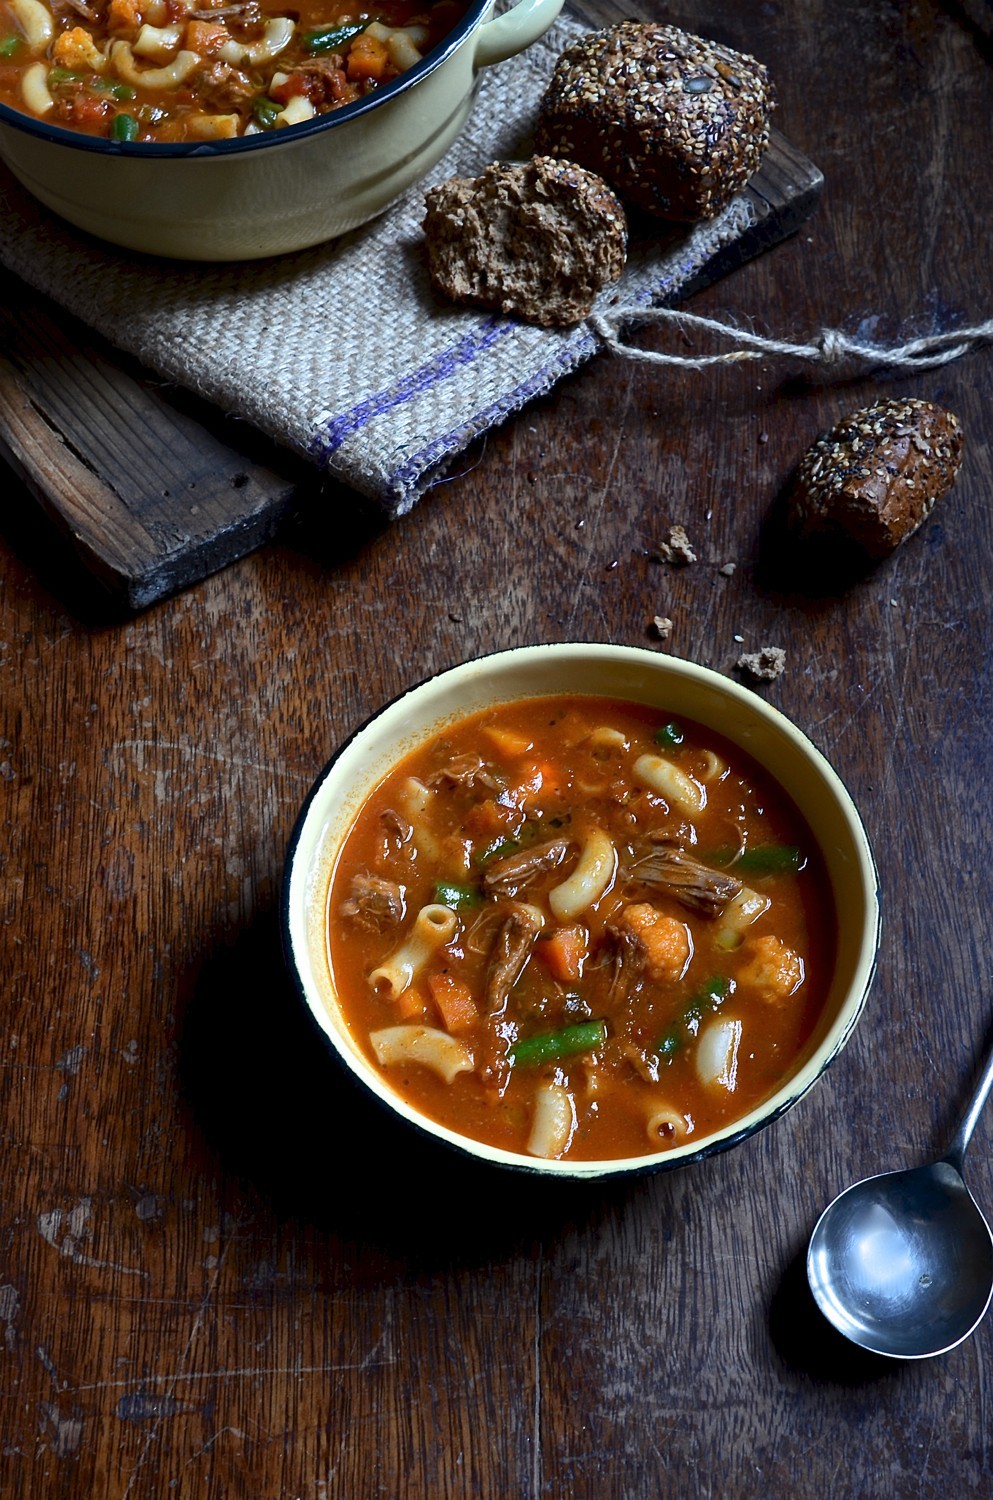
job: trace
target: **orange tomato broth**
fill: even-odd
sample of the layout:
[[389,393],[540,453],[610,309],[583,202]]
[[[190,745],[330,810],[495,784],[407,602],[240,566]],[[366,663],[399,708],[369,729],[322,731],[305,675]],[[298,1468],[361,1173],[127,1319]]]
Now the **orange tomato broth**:
[[[835,912],[822,860],[803,819],[781,788],[741,751],[710,730],[680,719],[673,746],[664,713],[629,703],[569,696],[502,705],[449,726],[395,767],[364,804],[340,852],[328,897],[329,959],[344,1018],[359,1046],[390,1087],[415,1110],[463,1135],[512,1152],[590,1160],[635,1158],[690,1143],[746,1114],[776,1090],[812,1041],[824,1005],[835,949]],[[769,905],[750,925],[729,932],[729,909],[705,916],[630,868],[660,843],[690,853],[721,875],[734,875]],[[470,889],[474,903],[458,911],[458,931],[396,996],[368,976],[403,944],[419,909],[437,901],[439,884]],[[500,1014],[490,1014],[486,976],[496,940],[516,902],[541,911],[545,924]],[[617,854],[617,868],[605,892],[577,917],[559,922],[549,907],[549,892],[568,878],[594,828],[608,834]],[[408,1055],[382,1066],[369,1038],[404,1024],[451,1032],[474,1064],[448,1081]],[[487,893],[484,882],[499,860],[560,838],[569,844],[563,860],[511,895]],[[643,755],[661,756],[706,790],[706,806],[692,815],[640,780],[633,769]],[[592,1023],[606,1039],[576,1054],[523,1065],[506,1057],[522,1040]],[[562,1149],[533,1148],[538,1092],[570,1108],[575,1121]],[[717,1037],[740,1036],[723,1083],[698,1077],[697,1054],[708,1027],[725,1023]],[[355,897],[369,874],[401,887],[404,918],[373,917]],[[690,957],[652,952],[653,968],[644,968],[653,920],[667,940],[684,928]],[[445,772],[479,761],[486,777],[458,785]],[[563,943],[561,928],[579,928],[584,955],[577,974],[575,935]],[[781,988],[793,992],[769,994],[771,951]],[[789,865],[766,873],[746,867],[757,862]],[[777,962],[788,950],[800,967]],[[626,945],[617,932],[635,932]]]
[[[392,81],[442,41],[467,12],[470,0],[384,0],[372,10],[347,0],[230,0],[0,0],[0,102],[54,125],[123,142],[168,142],[221,139],[269,131],[341,108]],[[266,42],[267,26],[277,21],[284,27],[278,41]]]

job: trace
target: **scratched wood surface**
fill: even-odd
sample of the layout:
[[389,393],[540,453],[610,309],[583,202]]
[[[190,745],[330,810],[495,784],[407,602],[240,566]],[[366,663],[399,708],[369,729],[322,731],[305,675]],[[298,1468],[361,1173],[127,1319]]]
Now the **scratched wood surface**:
[[[488,439],[400,525],[327,525],[318,505],[255,554],[133,619],[100,618],[11,476],[4,481],[0,549],[0,1494],[4,1497],[380,1500],[735,1496],[735,1500],[987,1497],[993,1490],[993,1321],[946,1358],[902,1367],[858,1356],[822,1326],[805,1292],[801,1253],[821,1205],[849,1180],[938,1150],[993,1020],[989,923],[993,355],[987,350],[937,372],[804,384],[789,363],[712,367],[692,375],[600,359]],[[816,1090],[772,1130],[709,1164],[616,1187],[554,1192],[472,1173],[410,1143],[343,1091],[299,1015],[280,963],[276,915],[283,852],[301,799],[334,744],[403,684],[484,649],[581,636],[645,644],[656,613],[673,617],[672,650],[731,673],[742,646],[783,645],[787,671],[764,691],[829,753],[862,807],[880,866],[886,923],[877,982],[858,1034]],[[781,127],[825,170],[826,192],[809,229],[698,298],[700,308],[794,337],[828,323],[889,338],[989,316],[991,52],[984,34],[954,5],[685,0],[670,15],[762,55],[779,81]],[[783,574],[765,521],[802,448],[837,416],[881,392],[932,396],[959,412],[968,438],[962,479],[922,532],[886,565],[841,587]],[[686,526],[700,560],[677,572],[645,555],[671,523]],[[992,1126],[981,1124],[969,1160],[971,1186],[993,1210]]]

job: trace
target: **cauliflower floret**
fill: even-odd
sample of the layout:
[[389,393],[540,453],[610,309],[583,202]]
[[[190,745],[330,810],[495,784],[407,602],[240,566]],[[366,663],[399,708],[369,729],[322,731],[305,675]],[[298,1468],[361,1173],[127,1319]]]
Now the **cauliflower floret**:
[[72,71],[81,71],[86,70],[101,73],[107,69],[107,59],[99,49],[90,33],[83,27],[77,26],[61,33],[56,39],[53,45],[53,60],[58,65]]
[[750,941],[746,950],[746,962],[738,975],[738,985],[769,1004],[778,1004],[790,997],[802,984],[804,977],[803,959],[776,936],[767,935]]
[[142,22],[142,12],[136,0],[110,0],[107,12],[107,29],[113,36],[128,39],[136,38]]
[[615,921],[618,927],[629,932],[637,939],[644,956],[645,971],[650,978],[660,981],[673,981],[679,979],[685,969],[691,954],[691,942],[687,926],[673,917],[663,914],[646,902],[625,906]]

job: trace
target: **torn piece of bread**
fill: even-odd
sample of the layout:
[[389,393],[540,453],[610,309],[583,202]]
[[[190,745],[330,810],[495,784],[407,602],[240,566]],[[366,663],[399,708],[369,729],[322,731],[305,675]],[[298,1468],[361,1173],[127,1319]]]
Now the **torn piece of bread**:
[[425,233],[429,274],[436,291],[452,300],[498,310],[546,327],[574,325],[588,315],[599,292],[620,277],[626,258],[627,226],[623,206],[598,176],[568,161],[539,156],[521,164],[491,164],[477,178],[452,178],[426,193]]

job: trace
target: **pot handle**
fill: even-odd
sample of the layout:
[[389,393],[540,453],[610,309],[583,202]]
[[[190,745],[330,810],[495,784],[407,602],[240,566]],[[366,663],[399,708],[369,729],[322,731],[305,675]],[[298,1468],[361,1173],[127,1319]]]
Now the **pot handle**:
[[526,49],[549,29],[561,11],[564,0],[520,0],[513,8],[501,15],[483,24],[479,31],[474,59],[474,66],[481,67],[501,62]]

